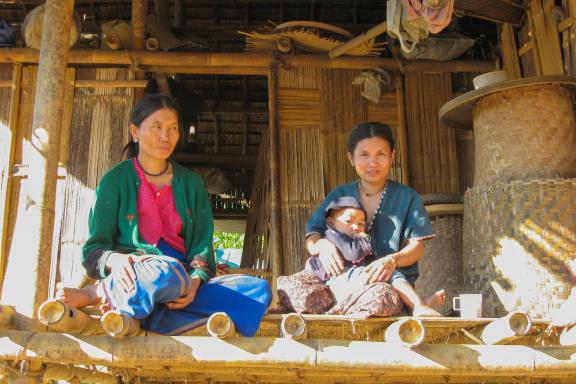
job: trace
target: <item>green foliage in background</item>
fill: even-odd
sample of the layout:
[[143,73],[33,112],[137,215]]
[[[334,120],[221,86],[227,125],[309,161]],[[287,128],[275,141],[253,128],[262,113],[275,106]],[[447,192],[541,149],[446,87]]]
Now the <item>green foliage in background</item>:
[[214,248],[220,248],[224,249],[229,248],[242,249],[245,235],[240,233],[218,232],[214,232]]

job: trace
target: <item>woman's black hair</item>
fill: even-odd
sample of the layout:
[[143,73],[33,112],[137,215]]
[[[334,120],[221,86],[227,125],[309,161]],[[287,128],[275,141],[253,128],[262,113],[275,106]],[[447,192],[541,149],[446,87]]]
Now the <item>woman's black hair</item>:
[[[136,102],[132,109],[130,117],[130,123],[140,127],[141,123],[148,117],[155,112],[161,109],[166,108],[173,110],[176,114],[180,126],[180,109],[178,105],[171,97],[158,93],[146,94]],[[126,154],[126,157],[129,158],[137,156],[139,152],[139,144],[131,139],[123,148],[122,154]]]
[[395,143],[392,131],[392,129],[386,124],[378,122],[364,122],[357,125],[352,131],[349,136],[348,141],[348,152],[353,153],[355,149],[358,142],[364,139],[375,137],[379,137],[385,140],[389,143],[392,152],[395,148]]

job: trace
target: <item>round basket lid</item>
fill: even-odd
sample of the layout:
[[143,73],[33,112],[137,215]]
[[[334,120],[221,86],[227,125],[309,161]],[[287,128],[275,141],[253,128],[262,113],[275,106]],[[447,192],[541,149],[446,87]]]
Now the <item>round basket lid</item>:
[[532,85],[556,83],[554,84],[563,84],[571,87],[576,87],[576,78],[565,76],[540,76],[509,80],[493,84],[471,91],[452,100],[443,105],[440,109],[439,114],[440,121],[447,126],[455,128],[466,129],[472,129],[473,125],[473,110],[475,105],[481,98],[494,93],[505,90]]

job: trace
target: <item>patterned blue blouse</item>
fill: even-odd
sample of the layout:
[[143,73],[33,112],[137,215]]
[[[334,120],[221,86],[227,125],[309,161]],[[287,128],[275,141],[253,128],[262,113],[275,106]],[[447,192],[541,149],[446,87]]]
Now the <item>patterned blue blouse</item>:
[[[433,229],[421,199],[417,192],[413,189],[397,182],[389,180],[386,187],[375,216],[368,231],[371,238],[373,256],[366,259],[366,263],[378,258],[397,252],[405,246],[410,239],[424,240],[434,237]],[[330,192],[313,214],[306,225],[306,236],[317,233],[323,236],[327,228],[325,221],[325,208],[333,200],[342,196],[352,196],[359,199],[358,190],[358,181],[340,185]],[[398,268],[405,276],[410,283],[414,284],[418,276],[418,262],[409,266]]]

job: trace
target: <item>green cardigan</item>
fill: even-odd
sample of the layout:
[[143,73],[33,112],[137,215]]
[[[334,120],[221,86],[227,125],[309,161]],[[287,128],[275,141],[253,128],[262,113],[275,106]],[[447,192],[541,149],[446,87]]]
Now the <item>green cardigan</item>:
[[[90,277],[102,280],[106,275],[105,263],[109,255],[114,252],[125,253],[161,254],[160,250],[154,246],[143,241],[139,235],[138,224],[137,198],[140,181],[131,158],[118,164],[103,176],[96,189],[96,200],[89,217],[89,236],[82,249],[82,263]],[[191,276],[199,276],[204,282],[215,275],[216,265],[213,248],[213,220],[210,202],[201,178],[195,173],[171,161],[173,168],[172,187],[176,209],[180,216],[183,224],[181,236],[184,238],[187,252],[186,256],[191,270]]]

